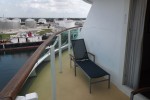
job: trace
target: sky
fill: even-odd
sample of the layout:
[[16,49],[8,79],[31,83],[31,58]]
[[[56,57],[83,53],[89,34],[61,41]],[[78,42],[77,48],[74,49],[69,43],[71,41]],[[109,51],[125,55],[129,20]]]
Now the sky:
[[86,18],[91,7],[91,4],[89,4],[85,2],[82,0],[0,0],[0,17],[33,17],[53,18],[72,18]]

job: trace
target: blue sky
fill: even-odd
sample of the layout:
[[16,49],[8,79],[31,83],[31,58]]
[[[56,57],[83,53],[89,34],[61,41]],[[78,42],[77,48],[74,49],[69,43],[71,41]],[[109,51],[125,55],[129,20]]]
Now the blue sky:
[[66,17],[64,18],[72,17],[77,18],[75,17],[79,17],[83,18],[88,16],[87,15],[90,9],[91,5],[81,0],[0,0],[0,16],[1,18],[4,14],[4,17],[57,17]]

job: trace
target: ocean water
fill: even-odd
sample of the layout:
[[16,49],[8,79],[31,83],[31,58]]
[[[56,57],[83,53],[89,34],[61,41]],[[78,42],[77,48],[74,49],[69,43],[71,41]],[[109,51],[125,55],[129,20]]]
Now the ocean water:
[[10,80],[17,72],[27,60],[33,53],[35,50],[31,50],[29,51],[15,51],[7,53],[6,52],[1,54],[0,55],[0,92]]

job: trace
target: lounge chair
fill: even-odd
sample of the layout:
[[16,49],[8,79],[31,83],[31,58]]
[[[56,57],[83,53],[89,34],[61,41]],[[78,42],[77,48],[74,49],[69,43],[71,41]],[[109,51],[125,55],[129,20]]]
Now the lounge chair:
[[[76,75],[76,67],[78,67],[82,69],[82,70],[88,78],[89,80],[89,91],[91,94],[91,85],[96,83],[104,81],[108,81],[108,88],[110,88],[110,74],[108,73],[99,66],[96,64],[95,63],[95,55],[94,55],[91,53],[87,52],[85,44],[84,39],[79,39],[75,40],[72,40],[72,45],[74,57],[73,55],[70,55],[71,58],[69,59],[74,61],[75,69],[75,77]],[[98,81],[94,81],[94,79],[102,77],[105,77],[103,76],[108,76],[103,79]],[[89,58],[88,54],[92,56],[93,56],[93,61],[89,59]]]

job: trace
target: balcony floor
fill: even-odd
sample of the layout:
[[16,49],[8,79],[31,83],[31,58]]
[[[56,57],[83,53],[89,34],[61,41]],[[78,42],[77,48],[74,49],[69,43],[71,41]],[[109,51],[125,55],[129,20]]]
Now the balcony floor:
[[[92,92],[90,95],[89,90],[88,80],[87,78],[81,71],[81,70],[77,68],[77,75],[75,78],[74,73],[74,68],[72,67],[70,68],[69,58],[68,53],[66,50],[63,54],[63,73],[59,73],[58,58],[57,56],[56,59],[56,63],[55,61],[56,67],[56,87],[57,85],[56,93],[57,97],[55,98],[58,100],[129,100],[129,97],[124,94],[119,90],[111,83],[111,87],[109,90],[107,87],[107,82],[103,82],[96,84],[92,85]],[[45,62],[38,67],[36,71],[37,71],[37,76],[35,77],[29,78],[23,88],[19,95],[23,95],[27,93],[36,92],[38,93],[39,99],[40,100],[50,100],[52,99],[51,92],[51,83],[50,70],[50,66],[49,62]]]

